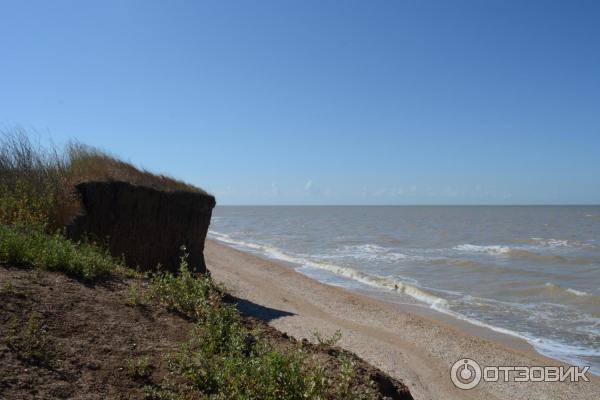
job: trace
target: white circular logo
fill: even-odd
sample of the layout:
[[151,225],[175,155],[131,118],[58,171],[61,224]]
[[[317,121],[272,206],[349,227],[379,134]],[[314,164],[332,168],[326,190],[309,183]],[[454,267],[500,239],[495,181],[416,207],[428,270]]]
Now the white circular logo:
[[479,383],[482,377],[482,372],[478,363],[471,359],[466,358],[458,360],[454,363],[451,369],[451,380],[456,387],[466,390],[476,387]]

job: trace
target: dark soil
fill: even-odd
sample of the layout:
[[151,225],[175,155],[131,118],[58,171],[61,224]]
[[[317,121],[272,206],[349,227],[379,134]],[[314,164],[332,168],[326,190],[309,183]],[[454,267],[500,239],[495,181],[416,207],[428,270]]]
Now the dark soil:
[[[131,306],[129,284],[144,286],[144,281],[114,279],[91,286],[57,273],[31,269],[0,266],[0,399],[122,399],[143,398],[143,386],[158,385],[167,372],[165,355],[177,351],[179,344],[186,339],[191,323],[155,304]],[[352,354],[337,348],[303,342],[304,346],[314,359],[335,375],[341,364],[340,357],[342,353],[353,361],[357,378],[353,385],[355,390],[375,389],[379,398],[412,399],[407,387]],[[254,318],[244,317],[244,323],[254,329],[259,328],[273,345],[283,350],[296,345],[295,340]],[[133,378],[128,374],[127,361],[147,356],[152,373],[147,378]],[[32,339],[23,341],[24,332],[33,315],[39,322]],[[28,352],[23,343],[32,343],[38,352]],[[20,342],[14,340],[15,336],[21,337]]]

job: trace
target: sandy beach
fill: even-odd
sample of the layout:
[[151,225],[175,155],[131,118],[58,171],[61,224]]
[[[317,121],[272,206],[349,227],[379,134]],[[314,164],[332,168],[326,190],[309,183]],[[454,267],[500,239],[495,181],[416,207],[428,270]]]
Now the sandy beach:
[[240,304],[243,311],[265,320],[272,326],[297,338],[315,341],[314,332],[318,332],[323,336],[330,336],[339,330],[342,335],[338,345],[353,352],[406,384],[416,399],[593,399],[600,397],[600,379],[588,373],[591,382],[482,382],[474,389],[462,390],[455,387],[450,378],[450,368],[455,361],[464,358],[471,358],[483,366],[560,366],[565,364],[540,355],[526,342],[430,312],[425,312],[372,298],[363,294],[324,284],[300,274],[290,267],[240,251],[211,240],[207,240],[205,250],[207,265],[216,281],[223,283],[233,295],[241,299]]

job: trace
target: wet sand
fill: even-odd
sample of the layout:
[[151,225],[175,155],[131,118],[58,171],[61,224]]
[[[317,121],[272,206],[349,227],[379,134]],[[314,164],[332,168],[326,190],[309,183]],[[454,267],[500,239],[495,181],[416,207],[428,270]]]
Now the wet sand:
[[560,366],[565,364],[538,354],[524,341],[442,315],[426,308],[392,303],[370,297],[365,294],[323,284],[297,272],[290,267],[237,250],[211,240],[206,241],[205,255],[208,267],[216,281],[223,283],[232,294],[244,300],[240,304],[243,311],[265,320],[274,327],[299,339],[305,338],[315,342],[314,331],[323,336],[330,336],[339,330],[342,334],[339,345],[353,352],[406,384],[417,399],[600,399],[600,379],[589,374],[590,382],[482,382],[474,389],[462,390],[455,387],[450,378],[450,368],[455,361],[469,357],[483,366]]

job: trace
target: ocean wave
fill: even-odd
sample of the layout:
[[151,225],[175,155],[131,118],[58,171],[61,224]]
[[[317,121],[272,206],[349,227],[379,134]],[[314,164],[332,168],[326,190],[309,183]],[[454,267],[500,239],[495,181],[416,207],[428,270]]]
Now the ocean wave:
[[570,264],[590,264],[599,261],[599,257],[577,257],[554,254],[541,254],[522,247],[512,247],[501,245],[484,245],[462,244],[453,247],[453,250],[469,253],[474,253],[491,255],[503,258],[511,257],[516,258],[530,259],[544,262]]
[[513,265],[509,268],[505,266],[501,266],[490,263],[478,262],[480,261],[465,259],[446,259],[445,263],[453,267],[456,267],[469,273],[481,273],[507,276],[512,275],[538,277],[541,275],[550,277],[555,275],[549,273],[536,271],[530,271],[526,269],[522,269],[518,268],[518,265]]
[[466,244],[462,244],[454,247],[453,249],[464,252],[477,253],[482,253],[494,255],[504,255],[510,253],[511,248],[507,246],[495,245],[480,245]]
[[580,290],[567,287],[565,288],[550,282],[548,282],[543,285],[533,286],[509,290],[511,294],[519,297],[517,298],[527,298],[536,297],[545,301],[560,304],[586,304],[591,305],[596,304],[600,304],[600,296]]
[[[470,317],[458,312],[451,310],[448,304],[436,304],[431,307],[437,311],[455,318],[469,323],[473,325],[485,328],[499,333],[518,338],[527,342],[531,345],[541,354],[567,362],[574,365],[583,364],[587,365],[585,357],[600,357],[600,349],[591,348],[587,345],[568,344],[547,338],[541,338],[528,332],[520,332],[490,324],[478,319]],[[594,366],[592,369],[596,374],[600,371],[599,367]]]
[[252,243],[239,240],[235,240],[228,235],[209,230],[209,234],[213,236],[215,239],[228,244],[236,245],[248,248],[255,250],[260,250],[264,247],[257,244]]
[[373,244],[362,244],[358,245],[347,245],[335,250],[337,254],[342,257],[349,257],[367,260],[375,260],[396,261],[414,258],[406,254],[395,252],[388,248]]
[[580,257],[557,255],[552,255],[540,254],[530,251],[522,249],[511,249],[507,254],[508,256],[535,260],[544,262],[553,263],[557,263],[579,265],[590,264],[594,263],[598,261],[598,257]]
[[594,248],[595,246],[589,243],[581,241],[569,240],[564,239],[544,238],[540,238],[534,237],[524,242],[540,246],[540,247],[553,248]]
[[569,288],[567,288],[566,291],[570,293],[574,294],[578,296],[591,296],[591,294],[586,292],[573,289]]
[[348,279],[374,287],[406,295],[430,305],[431,306],[444,304],[446,300],[414,285],[395,278],[379,276],[362,272],[353,268],[312,260],[299,256],[287,254],[279,249],[270,246],[251,243],[234,239],[228,235],[219,233],[212,231],[208,231],[215,239],[228,244],[239,246],[258,251],[269,257],[306,267],[323,270]]
[[589,297],[593,296],[593,295],[584,291],[582,291],[570,288],[564,288],[558,285],[548,282],[543,286],[549,291],[561,294],[568,294],[573,295],[579,297]]

